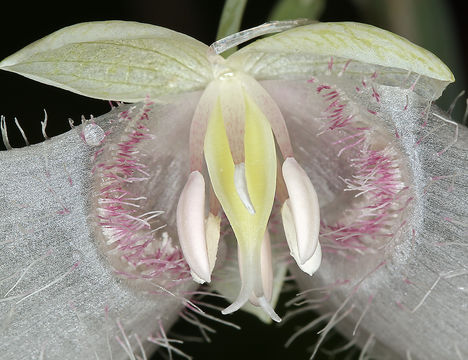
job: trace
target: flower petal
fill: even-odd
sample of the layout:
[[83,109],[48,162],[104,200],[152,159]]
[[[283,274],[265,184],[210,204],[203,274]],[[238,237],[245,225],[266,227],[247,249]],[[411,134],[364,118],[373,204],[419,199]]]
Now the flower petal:
[[194,39],[183,34],[161,27],[134,22],[116,21],[102,21],[83,23],[69,26],[33,43],[0,62],[0,69],[15,72],[38,81],[88,96],[96,98],[133,102],[142,100],[147,96],[153,97],[202,89],[212,78],[211,66],[207,57],[208,47]]
[[[104,249],[113,268],[121,273],[133,278],[146,274],[157,274],[159,266],[155,263],[146,261],[147,257],[157,256],[157,248],[153,245],[170,241],[175,248],[177,244],[176,210],[180,195],[187,181],[189,162],[189,133],[190,121],[201,95],[200,92],[181,96],[172,96],[171,102],[155,103],[148,101],[143,104],[117,108],[114,114],[112,132],[100,124],[106,134],[103,147],[95,157],[93,176],[93,191],[97,208],[93,215],[98,225],[97,229],[98,243],[106,244]],[[184,274],[188,269],[184,266]]]
[[[294,230],[295,238],[288,239],[292,251],[300,264],[304,264],[313,256],[318,244],[318,239],[320,223],[319,206],[317,195],[313,186],[308,176],[294,158],[287,158],[284,162],[282,168],[283,177],[289,194],[289,198],[287,206],[290,210],[294,226]],[[291,227],[291,224],[286,223],[285,227]],[[293,233],[289,230],[290,238]]]
[[[151,233],[154,238],[141,256],[141,261],[135,266],[127,262],[127,255],[135,256],[136,248],[127,242],[127,250],[107,246],[104,237],[108,229],[98,224],[101,220],[97,213],[101,204],[97,201],[103,188],[99,185],[109,180],[100,176],[103,170],[90,160],[96,157],[99,163],[108,152],[107,148],[96,155],[96,147],[90,146],[79,136],[86,123],[65,133],[38,144],[8,151],[0,151],[0,198],[1,259],[0,264],[0,315],[2,331],[0,345],[0,358],[16,360],[26,357],[54,359],[92,359],[101,353],[100,358],[127,359],[129,354],[114,338],[138,333],[142,340],[154,335],[160,327],[167,330],[173,323],[181,309],[179,298],[196,289],[196,284],[179,280],[186,278],[186,270],[174,240],[160,238],[172,225]],[[133,201],[143,207],[132,207],[139,212],[131,214],[142,223],[144,213],[151,210],[166,210],[166,204],[176,203],[182,187],[178,187],[178,178],[162,179],[155,173],[160,188],[165,188],[164,204],[155,206],[145,204],[161,197],[154,190],[154,184],[138,194],[147,195],[147,199]],[[104,143],[116,138],[113,148],[123,143],[124,128],[130,121],[122,120],[119,114],[126,113],[137,117],[142,106],[122,105],[92,121],[107,133]],[[179,127],[190,103],[193,111],[197,102],[185,97],[182,103],[154,107],[149,115],[153,121],[165,114]],[[122,280],[121,269],[114,267],[116,258],[127,263],[125,269],[131,268],[134,276]],[[166,155],[159,151],[168,145],[161,141],[152,150],[160,156],[156,164],[164,169]],[[172,295],[159,290],[167,287]]]

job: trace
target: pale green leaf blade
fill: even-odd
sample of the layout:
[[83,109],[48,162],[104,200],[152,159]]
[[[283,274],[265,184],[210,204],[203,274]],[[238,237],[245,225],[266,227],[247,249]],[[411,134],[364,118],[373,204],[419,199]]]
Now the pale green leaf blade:
[[[223,9],[219,25],[216,39],[218,40],[235,33],[239,31],[240,29],[242,19],[247,0],[226,0]],[[231,48],[223,53],[223,56],[228,56],[233,53],[234,53],[237,48]]]
[[285,20],[302,18],[317,19],[319,18],[323,11],[325,6],[325,0],[279,0],[273,9],[271,14],[268,20]]
[[95,98],[133,102],[142,100],[147,96],[153,97],[202,89],[212,78],[211,66],[207,57],[208,50],[207,46],[190,37],[165,28],[135,22],[113,21],[103,21],[77,24],[60,30],[42,39],[35,42],[0,62],[0,69],[14,72],[41,82]]
[[340,23],[317,23],[295,28],[267,38],[258,40],[235,53],[228,59],[229,65],[236,69],[244,71],[259,79],[291,78],[303,75],[324,74],[332,67],[341,69],[345,68],[348,61],[352,63],[350,68],[358,64],[373,64],[394,73],[396,68],[400,71],[399,78],[404,78],[407,73],[419,74],[432,80],[440,86],[434,93],[435,97],[439,96],[443,88],[449,83],[454,81],[453,75],[447,66],[433,54],[401,37],[390,32],[368,25],[348,22]]

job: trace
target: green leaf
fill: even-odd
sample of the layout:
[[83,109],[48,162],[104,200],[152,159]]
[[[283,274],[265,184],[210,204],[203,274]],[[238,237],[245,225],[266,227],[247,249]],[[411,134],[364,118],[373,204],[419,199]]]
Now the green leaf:
[[438,58],[430,52],[393,33],[369,25],[349,22],[340,23],[318,23],[295,28],[257,41],[239,50],[228,59],[228,64],[233,68],[243,70],[258,79],[292,78],[326,73],[330,66],[342,69],[349,64],[357,69],[351,71],[370,71],[368,64],[379,66],[381,75],[389,73],[391,77],[397,68],[400,78],[408,78],[408,73],[419,74],[434,80],[434,84],[440,84],[435,87],[433,97],[438,97],[445,86],[449,83],[455,81],[453,75],[447,66]]
[[[218,40],[235,33],[239,31],[240,29],[242,19],[247,0],[226,0],[222,13],[219,25],[216,39]],[[236,51],[237,47],[234,47],[224,52],[223,56],[227,57],[228,56]]]
[[165,28],[135,22],[113,21],[83,23],[67,27],[33,43],[0,62],[0,69],[11,71],[47,84],[95,98],[133,102],[139,101],[148,96],[153,97],[203,89],[212,78],[211,66],[207,57],[209,47],[188,36]]
[[279,0],[273,9],[269,18],[271,20],[285,20],[301,18],[318,19],[322,13],[324,9],[326,0]]

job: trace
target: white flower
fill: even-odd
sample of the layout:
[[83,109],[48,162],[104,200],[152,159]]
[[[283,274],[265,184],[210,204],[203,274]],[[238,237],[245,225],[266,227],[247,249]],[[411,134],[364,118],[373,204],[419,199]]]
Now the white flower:
[[[302,146],[289,137],[285,111],[299,112],[295,107],[309,100],[303,88],[294,88],[298,84],[314,83],[316,93],[323,97],[324,108],[309,114],[316,119],[323,115],[325,127],[338,130],[353,119],[366,122],[366,116],[376,115],[371,108],[350,110],[338,102],[351,95],[351,83],[364,76],[370,79],[378,72],[382,84],[393,84],[413,78],[421,84],[418,89],[424,96],[436,98],[453,76],[445,65],[432,54],[388,32],[366,25],[351,23],[320,23],[297,27],[255,42],[224,60],[218,53],[229,47],[265,32],[300,25],[296,22],[274,24],[247,31],[216,43],[209,47],[189,37],[160,27],[130,22],[111,21],[80,24],[63,29],[23,49],[0,63],[0,68],[91,97],[132,102],[142,100],[148,96],[152,99],[165,99],[170,95],[201,91],[197,106],[186,111],[191,118],[189,138],[177,140],[189,143],[190,152],[177,154],[190,159],[187,174],[177,174],[187,179],[177,205],[177,230],[180,244],[194,280],[201,283],[211,281],[220,234],[221,210],[225,213],[237,239],[242,284],[237,299],[223,313],[234,312],[248,301],[263,308],[273,320],[280,321],[271,304],[273,282],[268,225],[275,197],[280,204],[285,236],[292,256],[303,271],[312,276],[321,263],[321,247],[318,240],[320,224],[318,197],[306,172],[295,158],[293,149]],[[168,116],[157,120],[169,128],[176,119]],[[363,83],[362,87],[373,90],[372,95],[378,103],[381,97],[373,87]],[[344,90],[335,90],[331,86],[341,86]]]

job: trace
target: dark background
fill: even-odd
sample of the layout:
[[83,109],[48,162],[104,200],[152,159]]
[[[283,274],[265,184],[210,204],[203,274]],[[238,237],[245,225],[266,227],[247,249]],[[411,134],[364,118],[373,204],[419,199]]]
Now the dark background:
[[[97,0],[92,3],[80,1],[55,3],[35,2],[26,4],[18,2],[12,4],[8,10],[2,9],[0,26],[1,34],[0,60],[28,44],[65,26],[84,21],[118,19],[146,22],[183,32],[208,44],[214,41],[223,1],[219,0],[200,0],[144,1],[134,0],[109,2]],[[73,118],[77,123],[82,115],[101,115],[109,110],[109,104],[104,101],[90,99],[32,81],[12,73],[0,72],[0,114],[6,115],[11,143],[21,145],[18,141],[19,133],[13,124],[16,116],[32,143],[41,141],[41,121],[44,115],[43,108],[47,110],[49,121],[47,132],[50,137],[63,132],[69,129],[67,118]],[[309,359],[305,349],[314,344],[316,339],[311,332],[302,337],[288,349],[283,348],[286,340],[299,326],[303,326],[314,318],[310,313],[280,327],[264,325],[250,315],[239,312],[226,318],[242,326],[242,332],[219,324],[205,322],[219,331],[212,338],[212,344],[200,343],[187,343],[179,348],[198,359],[206,360],[213,359]],[[325,11],[320,20],[325,21],[342,21],[347,20],[374,23],[354,7],[350,1],[329,0]],[[462,61],[466,70],[468,48],[467,38],[466,14],[463,10],[464,1],[446,1],[450,4],[453,17],[452,25],[457,29]],[[253,27],[265,21],[275,1],[251,0],[247,6],[242,28]],[[189,335],[200,335],[195,327],[179,321],[174,330],[178,333]],[[324,348],[332,348],[340,345],[340,338],[335,338],[333,344],[324,344]],[[288,293],[282,299],[291,298],[295,293]],[[436,53],[445,62],[444,54]],[[462,74],[461,82],[468,83]],[[279,313],[284,315],[284,309],[280,309]],[[437,32],[437,26],[432,31]]]

